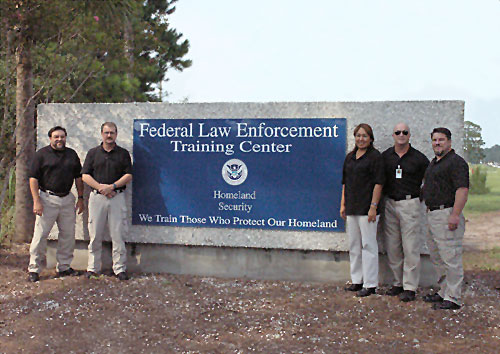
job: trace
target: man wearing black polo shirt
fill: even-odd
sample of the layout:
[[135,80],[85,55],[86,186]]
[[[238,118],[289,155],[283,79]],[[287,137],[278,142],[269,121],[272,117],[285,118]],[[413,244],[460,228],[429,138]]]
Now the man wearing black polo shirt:
[[123,236],[127,231],[127,211],[124,191],[127,185],[132,179],[132,166],[129,151],[116,145],[117,127],[114,122],[104,122],[101,127],[102,144],[88,151],[82,171],[83,181],[91,187],[92,191],[89,198],[89,232],[90,236],[88,265],[87,270],[87,277],[96,276],[101,270],[102,239],[107,225],[112,243],[113,272],[121,280],[127,280],[128,276],[126,272],[126,250]]
[[451,132],[446,128],[435,128],[431,134],[432,145],[435,155],[426,171],[424,179],[423,196],[427,209],[428,233],[428,245],[431,259],[438,275],[439,292],[425,296],[423,301],[435,303],[433,309],[458,309],[461,305],[461,290],[463,279],[462,248],[465,229],[465,221],[462,211],[467,201],[469,184],[469,173],[468,166],[464,159],[455,153],[451,146]]
[[70,267],[73,257],[75,241],[75,224],[76,220],[75,205],[75,197],[70,191],[75,180],[78,196],[76,208],[79,214],[83,212],[83,185],[81,175],[81,165],[79,157],[74,150],[66,147],[66,131],[63,127],[57,126],[50,129],[48,133],[50,144],[36,152],[34,160],[31,167],[29,183],[33,201],[33,211],[36,215],[35,229],[30,247],[29,281],[34,282],[39,281],[39,275],[46,261],[46,253],[47,237],[56,221],[59,229],[58,240],[58,246],[56,256],[57,261],[56,270],[58,276],[77,275],[77,272]]
[[386,294],[392,296],[400,295],[400,300],[406,302],[415,300],[415,293],[419,283],[420,267],[421,234],[420,229],[421,208],[419,199],[421,183],[430,160],[420,152],[411,146],[409,142],[411,136],[409,127],[403,123],[398,123],[394,128],[392,135],[395,145],[382,153],[386,180],[384,187],[384,193],[386,197],[384,220],[384,228],[386,239],[386,247],[389,267],[391,268],[394,278],[393,286]]

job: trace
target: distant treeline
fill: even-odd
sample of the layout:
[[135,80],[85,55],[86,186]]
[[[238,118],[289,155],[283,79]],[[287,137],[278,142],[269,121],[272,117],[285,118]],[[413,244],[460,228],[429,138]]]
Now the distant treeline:
[[483,161],[488,162],[495,162],[500,163],[500,145],[497,144],[489,148],[484,148],[483,151],[485,155]]

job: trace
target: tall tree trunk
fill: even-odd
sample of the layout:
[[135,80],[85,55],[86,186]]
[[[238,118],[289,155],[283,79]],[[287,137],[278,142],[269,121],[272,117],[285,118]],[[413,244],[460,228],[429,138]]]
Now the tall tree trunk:
[[[123,25],[124,41],[124,53],[126,58],[129,64],[129,67],[126,74],[128,79],[131,80],[132,76],[130,73],[132,70],[134,63],[133,49],[134,41],[132,29],[132,25],[129,19],[125,16]],[[133,101],[132,97],[126,97],[125,100],[127,102],[131,102]]]
[[35,151],[34,136],[35,123],[34,120],[35,104],[33,98],[33,76],[31,56],[31,42],[29,39],[21,42],[17,47],[16,56],[17,65],[16,69],[17,73],[16,102],[16,154],[18,157],[16,163],[16,181],[15,202],[16,212],[15,219],[16,229],[14,237],[14,241],[19,242],[29,242],[32,236],[35,218],[32,209],[32,197],[29,189],[28,178],[30,164],[33,159]]

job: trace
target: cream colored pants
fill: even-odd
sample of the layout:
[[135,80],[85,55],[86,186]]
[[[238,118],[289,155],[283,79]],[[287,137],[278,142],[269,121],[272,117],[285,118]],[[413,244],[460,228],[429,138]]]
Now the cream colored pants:
[[64,197],[54,196],[40,190],[40,196],[43,207],[43,212],[41,216],[36,216],[35,228],[30,247],[30,260],[28,268],[29,272],[41,273],[42,268],[46,266],[46,258],[47,238],[53,226],[56,221],[59,230],[57,246],[56,261],[57,259],[56,269],[59,273],[68,269],[73,259],[73,255],[75,244],[75,224],[76,220],[75,201],[75,196],[71,193]]
[[102,255],[102,243],[105,230],[107,226],[112,243],[112,250],[113,270],[116,275],[126,270],[126,249],[123,237],[128,230],[127,211],[125,197],[125,193],[118,193],[112,198],[107,198],[106,196],[92,192],[89,198],[89,228],[90,242],[88,248],[88,265],[87,270],[96,273],[101,271],[102,263],[101,257]]
[[379,217],[378,215],[375,222],[368,222],[368,215],[360,216],[347,216],[347,231],[349,238],[349,251],[350,261],[351,279],[353,284],[362,284],[366,288],[378,287],[378,274],[379,266],[378,257],[377,228]]
[[462,285],[464,275],[462,259],[463,243],[463,238],[465,230],[465,219],[461,213],[460,220],[457,230],[452,231],[448,229],[448,218],[452,212],[452,208],[443,209],[427,212],[428,228],[428,246],[431,260],[437,272],[440,289],[438,293],[443,299],[448,300],[460,305]]
[[387,198],[386,202],[384,220],[384,228],[386,239],[386,248],[388,259],[388,264],[391,269],[395,279],[393,285],[395,286],[402,287],[406,290],[416,291],[419,283],[420,271],[420,260],[421,240],[422,240],[420,220],[421,214],[421,206],[419,198],[397,201]]

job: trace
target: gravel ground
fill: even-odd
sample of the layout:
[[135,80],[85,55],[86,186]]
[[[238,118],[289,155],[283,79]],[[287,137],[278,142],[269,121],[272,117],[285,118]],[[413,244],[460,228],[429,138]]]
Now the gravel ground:
[[[243,279],[225,279],[167,274],[155,275],[132,274],[130,281],[121,282],[109,274],[89,280],[82,276],[55,278],[53,269],[44,271],[40,283],[27,283],[28,245],[14,245],[7,249],[0,249],[0,353],[245,353],[250,352],[283,353],[381,352],[464,353],[498,353],[500,346],[500,292],[496,287],[500,285],[500,275],[497,269],[499,258],[494,253],[469,247],[464,256],[466,261],[465,304],[459,311],[435,311],[420,298],[434,289],[419,289],[417,302],[403,303],[396,298],[381,295],[385,289],[379,288],[379,294],[361,299],[343,290],[344,283],[307,283],[284,281],[263,281]],[[474,235],[474,241],[465,243],[478,246],[477,232],[472,221],[469,235]],[[497,236],[485,235],[498,244],[498,231],[490,228]],[[491,216],[475,224],[481,229]]]

